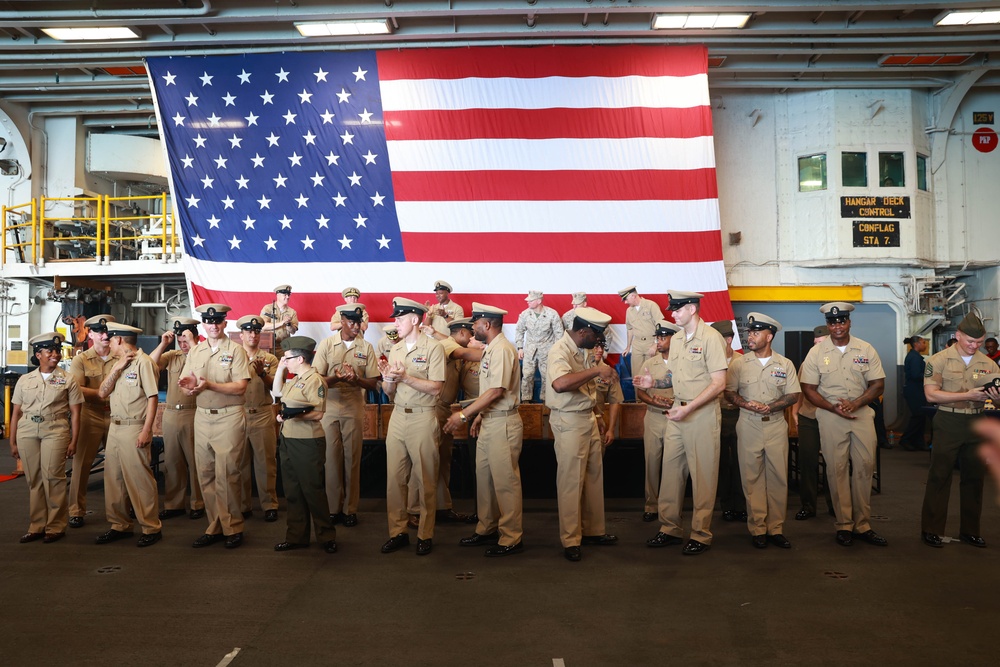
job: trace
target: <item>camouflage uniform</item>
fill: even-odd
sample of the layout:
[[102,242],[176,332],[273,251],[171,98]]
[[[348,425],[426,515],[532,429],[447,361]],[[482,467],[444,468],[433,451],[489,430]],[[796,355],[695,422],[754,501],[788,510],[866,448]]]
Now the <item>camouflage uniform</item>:
[[[544,388],[546,384],[546,373],[548,354],[551,347],[561,336],[564,330],[561,318],[553,308],[543,306],[540,314],[529,308],[524,310],[519,316],[516,327],[515,342],[519,350],[524,351],[521,384],[521,401],[528,401],[532,400],[535,369],[539,370]],[[541,393],[544,397],[545,390]]]

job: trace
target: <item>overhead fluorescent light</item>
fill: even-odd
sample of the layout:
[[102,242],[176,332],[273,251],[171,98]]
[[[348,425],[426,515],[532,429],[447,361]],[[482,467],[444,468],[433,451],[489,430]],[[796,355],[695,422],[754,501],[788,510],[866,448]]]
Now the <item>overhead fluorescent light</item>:
[[951,26],[974,25],[995,24],[1000,23],[1000,11],[992,10],[962,10],[960,11],[946,11],[939,15],[934,21],[935,26]]
[[739,29],[744,28],[750,17],[750,13],[720,14],[705,13],[685,14],[664,14],[654,14],[652,26],[653,30],[686,29]]
[[122,26],[118,27],[88,27],[66,28],[41,28],[42,32],[54,39],[62,41],[109,40],[136,39],[140,37],[139,33],[128,27]]
[[349,36],[391,34],[388,18],[356,21],[352,20],[318,22],[296,23],[295,26],[303,37]]
[[936,54],[924,55],[916,54],[886,55],[879,58],[878,63],[881,66],[955,66],[963,64],[974,55],[970,53],[963,54]]

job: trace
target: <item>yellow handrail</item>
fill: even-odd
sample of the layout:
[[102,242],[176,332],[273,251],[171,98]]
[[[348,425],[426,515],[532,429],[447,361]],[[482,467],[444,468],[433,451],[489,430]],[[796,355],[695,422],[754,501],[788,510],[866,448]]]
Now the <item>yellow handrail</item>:
[[[36,222],[36,216],[35,199],[29,202],[13,206],[2,206],[0,225],[0,234],[2,234],[2,242],[0,242],[0,265],[7,263],[7,251],[13,249],[24,249],[31,246],[31,255],[23,260],[35,264],[37,255],[36,248],[36,236],[35,232]],[[27,241],[21,241],[17,243],[8,243],[8,232],[17,229],[29,229],[31,239]],[[12,216],[20,216],[23,222],[12,224],[7,223]]]

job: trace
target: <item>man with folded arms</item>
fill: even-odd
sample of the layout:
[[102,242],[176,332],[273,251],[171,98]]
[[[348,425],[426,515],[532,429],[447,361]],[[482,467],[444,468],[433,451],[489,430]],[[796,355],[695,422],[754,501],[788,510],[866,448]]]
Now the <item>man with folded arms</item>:
[[631,363],[631,371],[634,376],[641,372],[641,368],[645,360],[655,356],[651,351],[654,345],[654,330],[656,322],[664,319],[662,311],[656,303],[639,295],[635,286],[630,286],[618,291],[620,298],[628,305],[625,318],[626,322],[627,342],[623,355],[630,355]]
[[158,399],[158,375],[155,364],[146,353],[136,347],[138,334],[142,333],[141,329],[118,323],[108,323],[110,350],[117,360],[98,390],[101,398],[110,399],[110,427],[106,449],[104,482],[106,514],[112,528],[96,538],[96,544],[104,544],[134,536],[128,510],[130,502],[143,533],[138,542],[139,547],[149,547],[161,539],[161,523],[157,514],[158,493],[156,481],[150,468],[150,449]]
[[508,311],[480,303],[473,303],[471,319],[476,340],[487,345],[480,362],[479,397],[465,409],[451,415],[443,429],[452,434],[464,423],[469,423],[470,437],[478,437],[476,448],[477,509],[479,522],[473,535],[459,540],[462,546],[492,545],[485,550],[486,557],[499,557],[522,552],[522,495],[519,468],[519,458],[522,446],[523,426],[517,407],[519,403],[520,371],[516,347],[502,334],[503,318]]

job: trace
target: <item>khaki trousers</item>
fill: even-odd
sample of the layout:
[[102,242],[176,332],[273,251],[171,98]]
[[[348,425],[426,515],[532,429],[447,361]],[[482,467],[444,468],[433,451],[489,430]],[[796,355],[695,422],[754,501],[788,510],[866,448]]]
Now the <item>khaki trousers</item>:
[[243,406],[238,405],[221,409],[218,414],[210,414],[201,409],[196,409],[195,426],[195,453],[199,482],[203,493],[208,524],[206,534],[213,535],[220,534],[231,535],[243,532],[244,522],[241,512],[241,483],[240,466],[246,445],[245,430],[245,418]]
[[523,504],[519,465],[519,461],[523,440],[523,424],[520,416],[516,410],[510,415],[483,416],[476,451],[477,507],[479,521],[476,530],[477,534],[486,535],[499,529],[501,546],[513,546],[522,540]]
[[669,420],[662,409],[647,409],[644,419],[644,431],[643,435],[645,468],[645,491],[644,512],[653,513],[657,512],[660,483],[662,474],[662,464],[665,436]]
[[49,434],[43,437],[26,436],[27,428],[18,431],[17,444],[29,490],[29,532],[54,534],[65,533],[68,521],[68,502],[66,476],[66,454],[71,436],[67,421],[67,427],[60,429],[49,429]]
[[296,544],[310,544],[310,523],[314,530],[317,542],[322,543],[336,539],[336,531],[330,520],[330,510],[325,491],[324,458],[324,439],[294,439],[281,436],[279,448],[281,458],[282,478],[286,501],[286,541]]
[[277,440],[275,426],[276,422],[274,414],[269,406],[254,413],[246,414],[246,436],[247,444],[244,449],[240,472],[242,487],[241,500],[241,511],[252,511],[252,494],[254,480],[256,483],[261,510],[276,510],[278,506],[276,488],[277,466],[276,460]]
[[655,339],[649,338],[645,338],[633,337],[633,340],[630,354],[631,362],[631,369],[632,377],[636,377],[641,373],[641,369],[644,362],[653,356],[647,353]]
[[423,540],[432,539],[434,530],[436,503],[436,483],[438,479],[440,430],[435,408],[414,408],[410,414],[397,405],[391,415],[386,438],[387,480],[387,512],[389,536],[394,537],[407,531],[407,488],[413,472],[413,483],[421,489],[418,538]]
[[131,532],[133,524],[128,512],[130,503],[144,535],[161,531],[161,523],[158,517],[158,493],[156,481],[150,468],[150,446],[138,448],[136,443],[143,426],[142,420],[131,420],[137,423],[119,425],[111,423],[106,445],[104,480],[106,516],[113,530]]
[[[437,511],[453,510],[453,502],[450,490],[450,479],[454,445],[454,436],[441,430],[439,453],[439,472],[437,480]],[[421,491],[412,472],[408,489],[408,514],[419,514]],[[438,405],[437,409],[439,428],[443,426],[451,414],[450,406],[445,409]]]
[[185,495],[190,487],[190,509],[195,510],[204,509],[204,502],[198,478],[194,455],[194,423],[195,413],[194,409],[177,410],[168,408],[164,411],[162,424],[164,445],[164,475],[165,481],[164,510],[183,509],[185,505]]
[[690,538],[705,544],[711,544],[712,536],[710,528],[717,490],[721,409],[716,400],[688,415],[682,422],[672,421],[668,423],[664,446],[658,509],[661,526],[660,531],[676,537],[684,537],[681,525],[683,504],[687,478],[690,472],[692,483],[693,507]]
[[554,436],[554,447],[557,463],[557,475],[556,479],[560,538],[563,547],[580,546],[583,536],[597,536],[605,534],[603,471],[603,448],[595,416],[592,412],[567,412],[552,410],[550,414],[550,426]]
[[736,428],[738,439],[740,475],[748,513],[748,528],[751,535],[769,534],[774,535],[783,534],[783,525],[786,517],[788,488],[787,480],[788,460],[788,427],[783,415],[769,415],[768,421],[762,421],[760,416],[751,415],[741,411]]
[[90,410],[85,406],[82,411],[76,452],[72,460],[72,476],[70,481],[69,502],[69,516],[74,517],[83,517],[86,513],[86,494],[90,471],[97,454],[105,444],[110,422],[110,415],[106,412]]
[[334,415],[328,410],[321,421],[324,428],[326,448],[325,487],[331,513],[357,514],[360,496],[360,469],[363,445],[363,413],[358,415]]
[[[874,411],[866,406],[855,413],[856,419],[846,419],[826,410],[817,410],[817,416],[820,432],[821,450],[826,463],[827,477],[836,518],[835,523],[836,529],[863,533],[870,530],[870,500],[875,451],[877,442],[874,426]],[[848,471],[853,467],[853,475]]]

